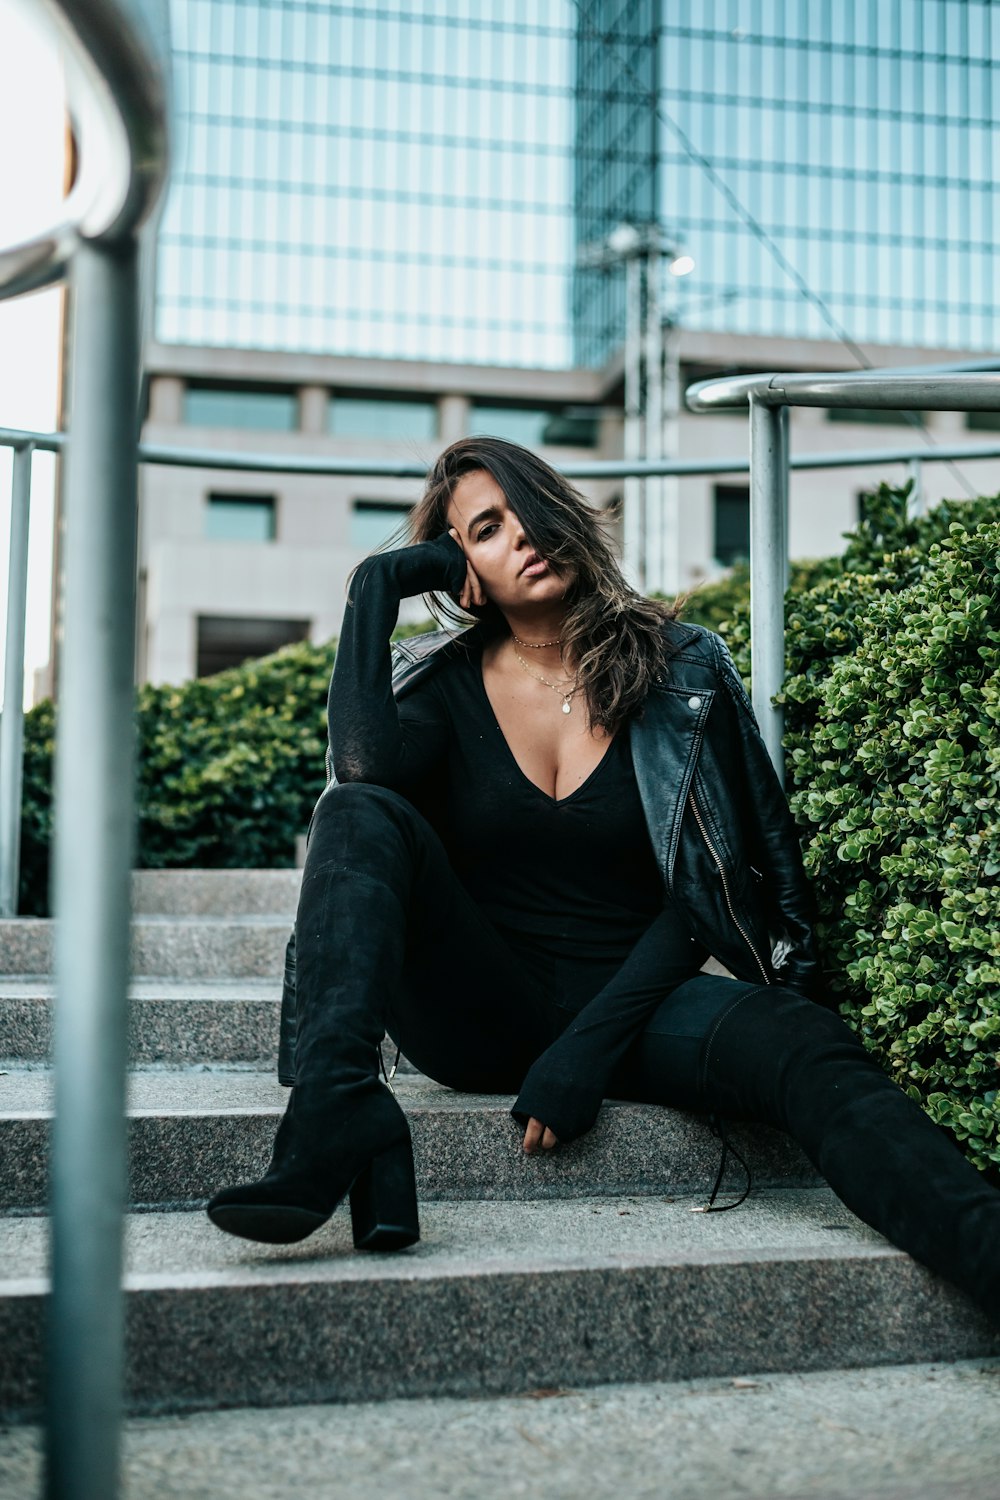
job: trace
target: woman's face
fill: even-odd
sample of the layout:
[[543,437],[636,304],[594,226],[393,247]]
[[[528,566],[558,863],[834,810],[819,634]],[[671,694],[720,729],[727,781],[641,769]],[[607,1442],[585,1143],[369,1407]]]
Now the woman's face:
[[520,609],[535,603],[550,605],[564,597],[567,585],[566,573],[558,574],[533,549],[515,512],[510,508],[503,491],[493,477],[486,470],[476,470],[462,476],[456,485],[447,509],[447,526],[456,530],[461,545],[489,600],[502,610],[509,608]]

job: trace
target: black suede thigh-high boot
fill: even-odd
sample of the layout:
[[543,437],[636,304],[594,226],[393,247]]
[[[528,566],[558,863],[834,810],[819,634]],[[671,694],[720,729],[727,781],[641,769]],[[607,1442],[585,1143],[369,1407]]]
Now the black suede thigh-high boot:
[[261,1181],[223,1190],[210,1201],[207,1212],[218,1227],[243,1237],[275,1243],[298,1241],[323,1224],[350,1191],[355,1244],[362,1248],[398,1249],[420,1238],[409,1126],[402,1109],[378,1078],[378,1047],[384,1032],[388,1000],[400,981],[410,887],[419,878],[425,823],[405,799],[384,789],[351,783],[331,789],[320,802],[313,823],[296,920],[297,976],[296,1082],[278,1132],[271,1164]]
[[791,990],[777,986],[753,991],[734,1004],[707,1040],[703,1064],[708,1107],[728,1115],[761,1120],[789,1131],[849,1210],[900,1248],[968,1294],[1000,1324],[1000,1196],[941,1129],[883,1071],[840,1017]]
[[252,1239],[286,1242],[303,1238],[324,1222],[349,1190],[357,1246],[387,1250],[411,1243],[419,1236],[409,1126],[395,1098],[378,1079],[378,1048],[387,1027],[421,1070],[452,1088],[512,1092],[553,1035],[547,993],[479,909],[457,877],[433,827],[397,792],[353,782],[332,788],[322,797],[314,816],[297,914],[297,1028],[295,1086],[276,1139],[272,1162],[262,1181],[223,1190],[207,1206],[217,1226]]

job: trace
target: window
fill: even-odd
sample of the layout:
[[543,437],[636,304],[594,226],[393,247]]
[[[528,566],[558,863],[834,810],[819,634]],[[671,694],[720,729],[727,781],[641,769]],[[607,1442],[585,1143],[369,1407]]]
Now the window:
[[1000,431],[1000,411],[981,410],[965,412],[965,425],[968,430],[993,432]]
[[196,675],[201,678],[238,665],[247,660],[269,654],[288,644],[308,638],[311,621],[267,618],[199,616],[197,622],[197,656]]
[[183,419],[188,425],[275,431],[295,431],[298,425],[298,395],[294,390],[271,387],[226,386],[190,383],[184,391]]
[[205,517],[205,537],[215,540],[265,542],[274,540],[276,533],[275,515],[276,505],[274,496],[237,495],[209,493]]
[[832,422],[903,426],[924,426],[926,413],[921,412],[909,412],[886,409],[876,409],[840,407],[827,408],[827,420]]
[[598,439],[597,426],[598,410],[593,407],[577,405],[534,405],[474,402],[470,409],[469,433],[496,436],[528,446],[542,445],[596,447]]
[[425,398],[341,395],[335,392],[329,405],[328,430],[332,436],[427,440],[436,438],[438,429],[436,402]]
[[737,561],[749,559],[750,523],[750,494],[748,486],[715,485],[714,491],[714,558],[725,566],[733,566]]
[[402,524],[411,510],[410,503],[402,501],[363,500],[359,499],[352,502],[349,535],[350,545],[361,552],[368,553],[382,546]]

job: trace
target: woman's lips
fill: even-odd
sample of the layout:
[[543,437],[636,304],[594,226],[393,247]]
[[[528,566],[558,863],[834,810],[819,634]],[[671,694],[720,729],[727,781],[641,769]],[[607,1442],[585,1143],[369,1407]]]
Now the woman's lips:
[[529,577],[539,576],[548,570],[548,564],[543,558],[531,563],[530,563],[522,569],[522,576]]

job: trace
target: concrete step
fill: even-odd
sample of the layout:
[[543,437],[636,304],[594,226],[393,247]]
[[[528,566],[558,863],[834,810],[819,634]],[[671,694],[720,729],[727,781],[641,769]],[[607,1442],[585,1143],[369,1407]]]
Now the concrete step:
[[[397,1095],[411,1122],[419,1194],[422,1199],[492,1199],[509,1201],[590,1194],[708,1192],[718,1166],[720,1146],[702,1118],[652,1106],[615,1102],[607,1103],[594,1129],[577,1142],[528,1157],[521,1148],[522,1132],[509,1113],[513,1097],[457,1093],[415,1074],[396,1080]],[[277,1123],[289,1095],[271,1077],[248,1071],[149,1071],[130,1075],[130,1202],[136,1205],[199,1205],[224,1184],[258,1177],[267,1165]],[[46,1162],[51,1103],[51,1073],[41,1070],[11,1071],[0,1080],[0,1211],[35,1212],[46,1203]],[[812,1167],[786,1135],[760,1126],[738,1126],[730,1131],[734,1144],[750,1162],[757,1184],[791,1186],[816,1182]],[[742,1190],[743,1173],[731,1162],[727,1182]]]
[[[280,982],[274,979],[219,980],[208,982],[148,978],[135,980],[130,987],[129,1062],[134,1066],[155,1065],[240,1066],[275,1073],[279,1034]],[[48,978],[0,978],[0,1069],[48,1063],[51,1055],[54,984]],[[387,1037],[383,1046],[387,1068],[396,1061],[395,1044]],[[401,1055],[397,1065],[400,1073],[414,1073],[413,1065]]]
[[132,883],[133,910],[138,915],[218,916],[279,915],[290,921],[294,918],[302,872],[298,869],[230,869],[220,870],[140,870],[133,872]]
[[[1000,1337],[967,1300],[854,1220],[827,1188],[758,1192],[737,1213],[691,1214],[691,1201],[629,1196],[546,1202],[424,1203],[421,1243],[397,1255],[354,1253],[346,1208],[299,1247],[261,1247],[220,1234],[203,1215],[166,1213],[132,1216],[128,1222],[126,1289],[129,1405],[134,1412],[431,1396],[479,1396],[617,1381],[673,1380],[997,1355]],[[0,1412],[37,1412],[41,1387],[40,1348],[45,1295],[46,1225],[42,1218],[0,1219]]]
[[[251,1065],[270,1072],[274,1069],[278,1043],[280,983],[276,978],[209,981],[148,978],[134,981],[130,989],[130,1027],[129,1054],[132,1064],[192,1064],[221,1063]],[[0,978],[0,1058],[31,1064],[46,1063],[51,1054],[53,985],[50,979]]]
[[[130,1420],[124,1428],[123,1500],[216,1500],[228,1496],[264,1500],[286,1495],[350,1496],[352,1500],[489,1500],[499,1494],[561,1500],[604,1500],[619,1495],[648,1500],[836,1500],[994,1500],[1000,1432],[1000,1360],[979,1360],[786,1374],[743,1371],[731,1378],[538,1389],[507,1397],[437,1398],[212,1412]],[[20,1500],[43,1493],[41,1428],[25,1424],[4,1432],[4,1461],[0,1461],[0,1500]]]
[[[252,977],[281,979],[286,941],[292,928],[288,918],[281,916],[257,915],[238,918],[158,916],[139,916],[132,923],[132,969],[135,976],[206,980]],[[54,919],[14,918],[0,921],[0,972],[7,976],[48,976],[53,972]]]

